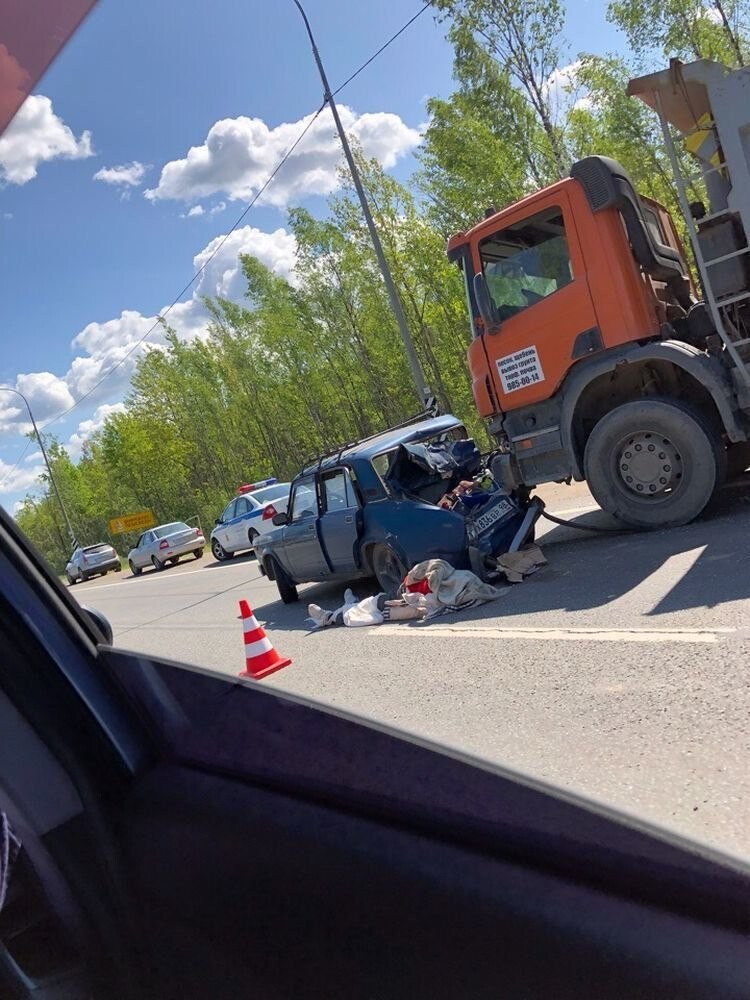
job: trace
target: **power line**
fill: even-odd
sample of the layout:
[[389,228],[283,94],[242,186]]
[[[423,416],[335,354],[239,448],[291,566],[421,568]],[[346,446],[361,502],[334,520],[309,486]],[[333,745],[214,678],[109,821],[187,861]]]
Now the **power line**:
[[[314,113],[292,145],[285,153],[263,184],[245,207],[237,219],[204,262],[166,308],[159,315],[155,321],[143,335],[135,341],[125,355],[107,369],[94,384],[69,407],[42,424],[43,429],[68,415],[95,392],[112,373],[122,366],[127,359],[140,347],[163,322],[165,318],[200,277],[270,184],[298,146],[326,106],[325,101]],[[432,0],[428,1],[363,63],[331,94],[335,97],[359,75],[423,14],[432,4]],[[3,481],[9,477],[23,458],[25,451]]]
[[335,97],[350,83],[401,35],[405,31],[432,5],[433,0],[428,0],[416,14],[415,14],[355,71],[331,94]]
[[324,108],[325,103],[317,109],[291,146],[277,164],[266,180],[246,206],[231,227],[204,262],[166,308],[159,315],[151,326],[131,347],[122,358],[105,371],[95,384],[81,396],[68,408],[45,422],[41,427],[44,428],[66,416],[96,391],[99,386],[132,355],[137,348],[162,324],[165,318],[203,273],[267,188],[285,163],[289,158],[312,126]]
[[2,480],[0,480],[0,490],[10,478],[21,463],[31,444],[31,440],[29,439],[26,444],[15,463],[4,476]]

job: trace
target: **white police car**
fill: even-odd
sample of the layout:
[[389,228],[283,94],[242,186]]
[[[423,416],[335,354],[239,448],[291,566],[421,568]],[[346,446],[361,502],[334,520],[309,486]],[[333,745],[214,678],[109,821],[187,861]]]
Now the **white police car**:
[[290,483],[279,483],[272,478],[252,484],[243,485],[237,489],[238,496],[229,503],[221,515],[216,521],[210,537],[212,553],[219,562],[232,558],[238,552],[252,548],[257,538],[273,528],[272,519],[276,513],[287,511]]

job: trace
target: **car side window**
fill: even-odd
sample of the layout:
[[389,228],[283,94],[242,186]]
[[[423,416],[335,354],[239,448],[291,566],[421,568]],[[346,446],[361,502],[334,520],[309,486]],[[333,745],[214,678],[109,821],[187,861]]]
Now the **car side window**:
[[221,516],[221,521],[226,522],[230,520],[235,516],[234,513],[237,501],[233,499],[227,506],[223,512]]
[[311,476],[301,480],[295,485],[291,499],[290,508],[291,512],[290,521],[297,521],[317,516],[318,506],[314,477]]
[[147,532],[142,535],[140,540],[137,546],[143,548],[148,545],[152,538],[152,532]]
[[236,502],[236,506],[234,516],[238,517],[247,513],[250,509],[250,505],[246,497],[240,497]]
[[326,511],[332,511],[356,507],[357,503],[352,483],[348,471],[344,469],[339,469],[325,475],[323,479],[323,489]]

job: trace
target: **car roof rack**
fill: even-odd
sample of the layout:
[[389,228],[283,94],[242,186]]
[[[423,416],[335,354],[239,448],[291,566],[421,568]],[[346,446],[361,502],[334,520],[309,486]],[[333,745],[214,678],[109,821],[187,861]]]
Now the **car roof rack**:
[[433,405],[397,424],[362,438],[347,442],[310,457],[302,466],[303,471],[309,470],[312,466],[317,465],[316,471],[320,471],[323,462],[335,456],[339,460],[345,451],[364,444],[392,431],[402,429],[420,421],[434,417],[438,415],[436,406]]

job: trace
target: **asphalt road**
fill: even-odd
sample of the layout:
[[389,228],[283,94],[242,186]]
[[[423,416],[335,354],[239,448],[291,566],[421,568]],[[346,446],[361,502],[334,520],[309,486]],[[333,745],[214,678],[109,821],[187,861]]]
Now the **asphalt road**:
[[[344,587],[313,585],[301,588],[301,603],[285,607],[250,556],[217,565],[209,556],[135,579],[125,573],[75,586],[74,595],[110,617],[117,645],[234,674],[243,669],[244,655],[237,600],[247,598],[276,647],[294,663],[261,683],[350,709],[593,797],[736,854],[750,856],[750,572],[750,548],[747,537],[750,491],[727,489],[712,514],[691,526],[658,533],[595,535],[549,525],[540,537],[549,565],[489,605],[424,624],[394,624],[365,629],[339,629],[310,633],[305,618],[308,601],[333,609],[340,604]],[[580,523],[614,526],[581,486],[547,489],[548,509]],[[375,584],[359,582],[352,587],[360,597],[375,591]]]

